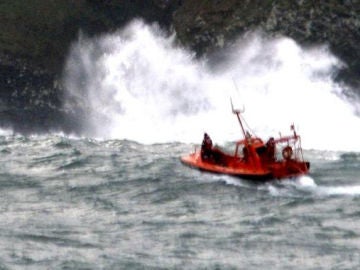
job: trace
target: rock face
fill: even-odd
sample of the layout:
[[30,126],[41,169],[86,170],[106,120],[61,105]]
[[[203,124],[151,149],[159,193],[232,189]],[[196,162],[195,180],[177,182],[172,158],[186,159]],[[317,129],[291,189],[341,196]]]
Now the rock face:
[[13,0],[5,0],[0,2],[0,53],[26,60],[33,65],[43,68],[50,72],[58,72],[62,67],[62,61],[66,55],[70,43],[75,40],[80,29],[90,36],[102,32],[109,32],[117,29],[134,17],[141,17],[148,21],[160,21],[164,25],[169,24],[170,17],[167,13],[169,6],[164,4],[168,1],[158,0],[153,2],[137,0],[130,1],[108,0],[104,1],[92,0],[33,0],[29,1]]
[[82,116],[70,114],[61,110],[63,91],[60,80],[64,62],[71,44],[76,40],[80,29],[89,36],[95,35],[99,33],[114,31],[135,17],[140,17],[149,22],[158,21],[165,27],[170,25],[173,4],[165,0],[157,0],[151,1],[135,0],[131,1],[111,0],[102,1],[96,0],[33,0],[29,1],[13,0],[5,0],[0,2],[0,127],[11,128],[16,132],[27,133],[55,130],[70,132],[81,132],[81,126],[77,120]]
[[349,66],[339,74],[339,78],[356,89],[360,89],[360,6],[359,0],[330,0],[326,1],[316,0],[213,0],[134,0],[130,1],[118,0],[35,0],[28,1],[13,0],[0,1],[0,127],[12,127],[15,131],[26,132],[57,130],[68,132],[81,132],[80,115],[72,115],[61,110],[63,91],[60,80],[65,58],[72,42],[76,40],[80,29],[89,36],[114,31],[136,17],[140,17],[149,22],[157,22],[166,29],[174,28],[180,43],[192,49],[200,56],[224,47],[240,34],[257,29],[260,29],[271,35],[282,34],[290,37],[302,44],[328,43],[331,50]]
[[271,35],[281,34],[292,38],[301,44],[307,45],[327,43],[332,51],[349,66],[339,74],[339,79],[343,80],[359,90],[360,86],[360,48],[359,44],[360,38],[360,2],[356,0],[331,0],[327,1],[315,0],[299,0],[295,1],[283,0],[266,1],[260,0],[230,0],[226,1],[210,0],[200,0],[196,1],[184,0],[183,5],[174,13],[174,26],[181,41],[187,46],[202,54],[210,52],[217,48],[222,47],[239,34],[256,29],[260,29]]

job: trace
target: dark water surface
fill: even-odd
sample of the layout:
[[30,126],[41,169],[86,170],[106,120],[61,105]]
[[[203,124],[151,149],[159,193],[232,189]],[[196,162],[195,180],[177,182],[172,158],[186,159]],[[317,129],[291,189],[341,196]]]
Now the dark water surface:
[[0,140],[0,210],[0,269],[360,269],[360,154],[322,151],[305,151],[305,157],[312,162],[310,176],[289,180],[264,184],[254,184],[240,179],[203,173],[183,166],[178,157],[192,150],[193,146],[179,143],[145,145],[123,140],[101,141],[65,138],[61,136],[25,137],[2,136]]

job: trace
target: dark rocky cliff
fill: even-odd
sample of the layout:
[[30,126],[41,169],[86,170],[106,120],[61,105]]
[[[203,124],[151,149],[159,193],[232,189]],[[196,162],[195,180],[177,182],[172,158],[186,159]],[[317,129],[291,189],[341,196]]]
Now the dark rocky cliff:
[[197,1],[185,0],[183,4],[174,14],[174,25],[180,40],[187,46],[201,53],[207,53],[224,46],[239,34],[256,29],[260,29],[270,35],[281,34],[292,38],[303,45],[320,44],[328,44],[333,53],[345,62],[349,66],[340,72],[338,79],[351,83],[354,88],[360,88],[360,38],[360,2],[356,0],[329,0],[325,1],[317,0],[306,0],[290,1],[286,0],[268,1],[258,0],[244,1],[232,0],[225,1],[209,0],[201,0]]
[[0,127],[11,127],[16,131],[24,133],[54,130],[69,132],[77,132],[81,131],[80,121],[76,120],[82,115],[71,115],[61,110],[63,91],[60,80],[64,62],[71,44],[77,39],[80,30],[88,36],[114,31],[123,26],[130,20],[137,17],[149,22],[158,22],[165,27],[170,26],[173,3],[161,0],[146,1],[140,0],[127,1],[115,0],[31,0],[27,1],[17,0],[5,0],[0,2]]
[[358,45],[360,40],[360,4],[358,0],[299,0],[295,1],[283,0],[196,0],[135,0],[131,1],[119,0],[34,0],[27,1],[15,0],[5,0],[0,3],[0,127],[11,127],[20,132],[59,130],[74,132],[82,130],[77,121],[78,115],[71,115],[61,110],[63,90],[60,81],[63,64],[71,43],[76,40],[80,30],[90,36],[113,31],[123,26],[130,20],[137,17],[149,22],[157,22],[166,29],[175,28],[179,42],[193,50],[200,56],[226,46],[239,35],[247,31],[259,29],[271,35],[283,34],[305,45],[326,43],[337,56],[348,65],[338,74],[338,79],[344,81],[355,89],[360,90],[360,49]]

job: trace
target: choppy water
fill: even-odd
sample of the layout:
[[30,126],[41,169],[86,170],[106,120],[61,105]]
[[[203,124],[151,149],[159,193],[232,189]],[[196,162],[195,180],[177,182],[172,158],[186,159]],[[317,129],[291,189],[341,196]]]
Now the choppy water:
[[179,161],[179,156],[193,150],[193,145],[180,143],[170,143],[146,145],[124,140],[99,141],[50,135],[41,137],[0,136],[0,269],[359,269],[360,265],[360,153],[320,151],[305,151],[305,157],[312,162],[311,175],[302,178],[264,184],[256,184],[236,178],[206,174],[183,166]]
[[[119,32],[90,39],[80,37],[71,50],[64,68],[64,110],[80,116],[85,138],[100,138],[104,140],[72,138],[54,135],[23,137],[0,131],[0,238],[0,269],[292,269],[360,269],[360,150],[358,142],[360,134],[360,119],[356,113],[359,102],[343,92],[349,91],[331,79],[341,64],[325,45],[304,49],[289,38],[270,38],[256,33],[239,38],[230,51],[219,52],[218,59],[195,59],[191,53],[177,46],[173,36],[164,35],[159,28],[136,21]],[[251,131],[261,137],[273,136],[293,123],[301,134],[305,149],[321,149],[305,151],[305,158],[311,162],[311,172],[309,176],[284,181],[258,184],[235,178],[204,173],[183,166],[178,159],[181,155],[189,153],[206,130],[215,142],[222,144],[238,139],[239,125],[231,115],[229,96],[238,109],[245,105]]]

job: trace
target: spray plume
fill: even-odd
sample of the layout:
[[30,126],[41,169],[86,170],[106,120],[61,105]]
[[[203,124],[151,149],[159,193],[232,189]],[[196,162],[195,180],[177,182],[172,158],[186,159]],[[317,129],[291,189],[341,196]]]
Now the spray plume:
[[289,38],[269,39],[258,33],[242,36],[232,49],[227,51],[223,58],[215,64],[207,59],[198,60],[189,52],[175,45],[175,37],[166,35],[156,26],[149,26],[137,20],[121,31],[93,39],[80,39],[74,46],[70,54],[65,71],[65,83],[67,90],[68,101],[65,106],[68,109],[80,108],[87,113],[82,124],[88,127],[86,136],[102,138],[131,139],[142,143],[153,143],[177,141],[199,143],[205,130],[213,136],[213,140],[220,143],[226,141],[238,139],[241,134],[235,118],[231,113],[229,97],[233,98],[236,106],[246,108],[245,117],[259,136],[271,136],[281,131],[289,131],[290,124],[294,122],[303,136],[303,144],[304,148],[346,150],[360,150],[360,146],[356,146],[356,141],[360,135],[360,120],[355,113],[355,108],[342,94],[343,89],[332,80],[334,72],[341,64],[329,51],[326,46],[304,49]]

